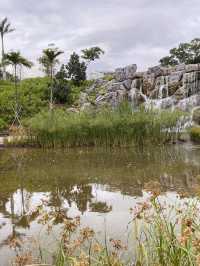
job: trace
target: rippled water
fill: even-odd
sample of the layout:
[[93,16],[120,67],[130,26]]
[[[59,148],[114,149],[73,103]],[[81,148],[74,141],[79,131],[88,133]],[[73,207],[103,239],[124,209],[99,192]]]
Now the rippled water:
[[0,266],[8,265],[15,253],[9,246],[10,241],[15,235],[22,239],[33,236],[40,244],[48,249],[55,241],[57,229],[47,238],[42,226],[37,223],[37,216],[28,216],[28,214],[45,199],[49,209],[62,209],[71,217],[81,215],[81,225],[88,225],[93,228],[101,240],[106,230],[109,237],[128,240],[128,231],[127,226],[131,218],[130,209],[143,194],[144,184],[150,181],[160,181],[163,193],[172,198],[176,192],[183,191],[192,196],[200,181],[200,146],[183,145],[145,148],[141,150],[123,149],[106,150],[100,149],[81,149],[61,150],[15,149],[11,148],[0,150]]

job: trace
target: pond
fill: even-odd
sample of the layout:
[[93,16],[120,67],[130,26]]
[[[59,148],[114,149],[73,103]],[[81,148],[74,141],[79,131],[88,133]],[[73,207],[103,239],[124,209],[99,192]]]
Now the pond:
[[128,225],[131,219],[130,210],[143,195],[143,191],[145,184],[151,181],[160,182],[163,195],[173,198],[176,193],[187,193],[188,196],[192,196],[200,180],[200,146],[195,146],[191,144],[162,146],[139,149],[128,148],[120,149],[95,149],[91,148],[62,150],[51,150],[16,148],[0,149],[0,261],[1,266],[8,266],[15,255],[15,251],[10,246],[10,241],[16,236],[20,239],[34,238],[45,248],[49,251],[54,245],[58,226],[52,235],[47,235],[42,226],[38,221],[38,215],[29,215],[37,206],[45,203],[49,210],[61,209],[70,217],[80,216],[81,225],[93,228],[100,239],[103,239],[105,230],[109,238],[128,240]]

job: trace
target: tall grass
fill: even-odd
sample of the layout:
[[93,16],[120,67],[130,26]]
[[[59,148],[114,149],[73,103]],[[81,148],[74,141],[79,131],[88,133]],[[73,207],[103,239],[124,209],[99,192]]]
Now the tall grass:
[[164,143],[173,139],[174,134],[173,130],[182,113],[178,112],[164,111],[157,111],[140,109],[139,111],[133,111],[130,105],[125,102],[116,109],[105,108],[100,111],[92,112],[68,113],[64,110],[58,109],[51,112],[44,112],[40,113],[28,121],[28,139],[29,143],[45,147],[64,147],[87,146],[122,146],[148,143]]

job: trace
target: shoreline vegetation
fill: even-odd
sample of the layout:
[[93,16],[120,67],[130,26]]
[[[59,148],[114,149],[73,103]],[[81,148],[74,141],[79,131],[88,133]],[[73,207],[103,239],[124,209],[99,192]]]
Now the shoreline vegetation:
[[[68,217],[66,213],[58,209],[48,211],[48,202],[44,202],[28,215],[37,215],[38,221],[44,228],[47,232],[47,236],[55,231],[54,227],[59,228],[59,235],[55,240],[55,250],[50,252],[46,250],[38,243],[36,250],[28,250],[23,246],[28,243],[22,243],[17,237],[10,242],[10,246],[14,249],[17,255],[14,261],[15,265],[33,265],[37,262],[37,265],[62,266],[96,266],[100,265],[109,266],[124,266],[128,265],[141,266],[157,265],[162,266],[175,266],[179,265],[184,266],[198,266],[200,262],[199,249],[200,251],[200,231],[199,216],[200,200],[196,197],[189,199],[182,194],[177,195],[172,199],[166,198],[161,192],[160,182],[151,182],[146,184],[144,192],[143,198],[137,201],[134,207],[130,209],[131,219],[128,226],[133,242],[116,239],[110,239],[104,231],[104,240],[99,240],[92,228],[86,227],[81,227],[81,217]],[[34,244],[37,241],[33,240]]]
[[13,144],[20,145],[35,146],[45,148],[62,148],[88,146],[120,147],[141,145],[148,144],[163,144],[171,142],[174,142],[179,139],[181,125],[177,125],[181,117],[187,116],[187,114],[182,112],[160,111],[146,110],[142,108],[134,112],[130,103],[124,102],[114,109],[103,107],[98,111],[88,111],[77,113],[68,112],[63,109],[54,109],[50,111],[43,111],[32,118],[24,121],[24,127],[21,132],[19,131],[17,138],[13,137]]

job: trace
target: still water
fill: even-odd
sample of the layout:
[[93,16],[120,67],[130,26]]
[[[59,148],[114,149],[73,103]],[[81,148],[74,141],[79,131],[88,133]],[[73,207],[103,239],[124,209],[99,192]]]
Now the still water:
[[15,255],[15,251],[9,247],[10,240],[16,236],[20,239],[34,238],[44,247],[49,250],[56,237],[56,233],[47,237],[36,215],[27,215],[44,200],[48,203],[48,209],[62,209],[70,217],[81,216],[81,225],[93,227],[100,239],[107,231],[108,237],[116,239],[127,239],[127,225],[131,219],[130,210],[143,195],[143,189],[146,183],[153,181],[160,182],[163,195],[173,198],[176,192],[186,192],[189,196],[193,195],[200,181],[200,147],[191,144],[170,146],[145,148],[139,150],[127,149],[116,149],[112,150],[96,149],[47,150],[35,149],[0,149],[0,266],[8,266]]

